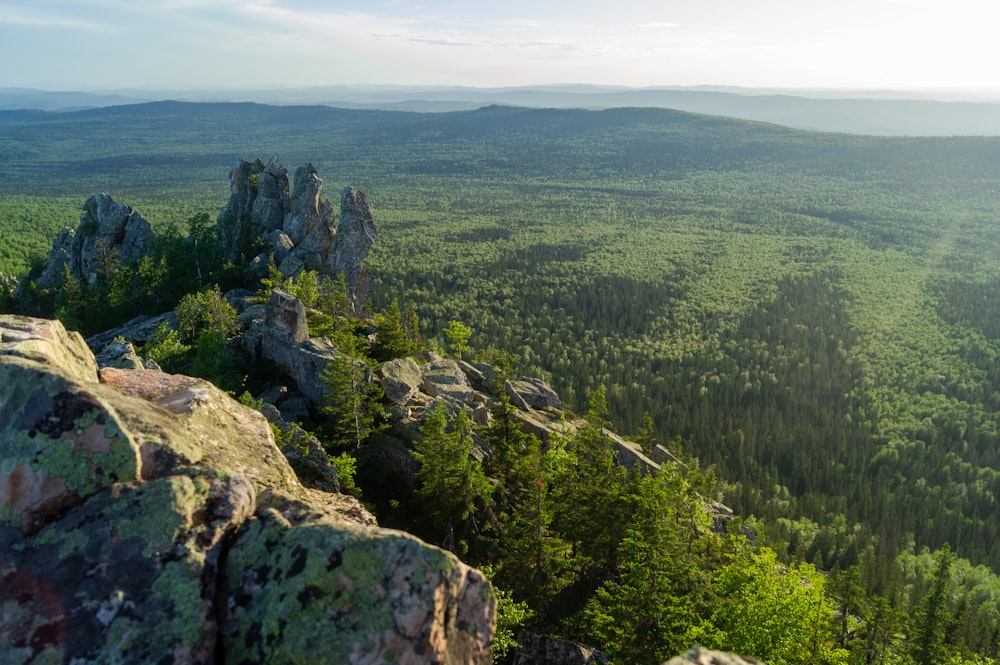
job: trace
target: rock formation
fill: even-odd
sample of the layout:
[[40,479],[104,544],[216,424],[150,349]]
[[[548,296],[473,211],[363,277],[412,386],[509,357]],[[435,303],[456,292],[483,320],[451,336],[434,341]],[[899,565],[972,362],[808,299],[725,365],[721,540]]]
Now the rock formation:
[[339,218],[335,218],[333,205],[321,198],[323,182],[311,163],[297,168],[290,188],[288,172],[275,157],[266,164],[259,160],[253,162],[237,161],[230,171],[231,199],[220,212],[217,223],[222,242],[228,253],[227,260],[237,260],[247,246],[247,240],[260,235],[270,247],[252,259],[257,269],[263,272],[271,259],[285,277],[294,277],[304,270],[313,270],[323,275],[343,274],[353,293],[362,275],[362,264],[377,236],[370,208],[361,190],[349,187],[341,192]]
[[586,646],[565,640],[528,633],[519,636],[520,646],[515,665],[607,665],[609,661],[604,653]]
[[89,198],[84,205],[84,212],[76,229],[65,228],[57,235],[42,273],[35,283],[41,288],[59,288],[63,285],[65,268],[80,283],[93,284],[102,273],[109,273],[119,265],[137,260],[148,252],[152,233],[151,224],[129,206],[115,201],[107,194],[97,194]]
[[664,663],[664,665],[762,665],[760,661],[750,657],[744,657],[737,655],[723,652],[708,650],[696,646],[683,655],[675,657]]
[[371,527],[373,519],[351,498],[304,488],[277,448],[265,419],[202,380],[145,369],[100,369],[79,334],[66,332],[60,323],[5,315],[0,318],[0,608],[0,662],[162,662],[195,663],[327,662],[488,663],[495,607],[489,584],[480,573],[405,533]]

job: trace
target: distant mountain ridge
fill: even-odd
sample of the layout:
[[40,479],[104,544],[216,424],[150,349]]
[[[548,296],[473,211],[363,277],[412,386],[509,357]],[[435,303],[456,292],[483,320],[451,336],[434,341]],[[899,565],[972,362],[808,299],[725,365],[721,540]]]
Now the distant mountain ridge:
[[666,108],[704,114],[767,122],[806,130],[892,136],[1000,136],[1000,101],[948,101],[918,93],[907,94],[878,91],[848,91],[842,92],[788,91],[709,87],[667,88],[625,88],[570,85],[502,88],[375,86],[363,87],[333,86],[245,91],[111,91],[106,93],[0,88],[0,110],[71,111],[168,99],[197,102],[244,101],[282,105],[319,105],[344,108],[426,112],[443,112],[469,110],[495,104],[536,108],[606,109],[625,107]]

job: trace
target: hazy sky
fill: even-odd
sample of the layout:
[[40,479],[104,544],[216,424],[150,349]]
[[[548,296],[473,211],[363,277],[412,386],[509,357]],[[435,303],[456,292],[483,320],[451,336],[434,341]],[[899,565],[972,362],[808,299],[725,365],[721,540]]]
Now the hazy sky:
[[991,0],[544,0],[425,0],[353,0],[0,0],[0,87],[21,86],[67,89],[162,88],[230,88],[346,84],[455,84],[487,87],[547,83],[589,83],[637,86],[710,84],[789,88],[1000,89],[1000,41],[995,36],[1000,7]]

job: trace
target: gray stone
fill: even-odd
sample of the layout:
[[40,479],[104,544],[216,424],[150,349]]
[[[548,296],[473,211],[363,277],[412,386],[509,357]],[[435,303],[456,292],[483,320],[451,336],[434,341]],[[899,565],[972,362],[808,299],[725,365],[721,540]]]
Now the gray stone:
[[433,360],[421,367],[423,379],[423,391],[429,395],[438,398],[442,397],[451,399],[463,404],[472,403],[474,392],[465,374],[461,369],[457,361],[450,359]]
[[489,393],[495,389],[492,372],[489,377],[478,367],[465,361],[459,360],[459,366],[465,374],[470,383],[475,390]]
[[761,661],[751,657],[746,657],[724,652],[714,651],[695,646],[683,655],[675,657],[665,662],[664,665],[762,665]]
[[476,403],[472,410],[471,418],[474,423],[479,426],[485,427],[489,425],[491,421],[491,415],[489,410],[484,403]]
[[391,360],[383,364],[379,371],[381,385],[386,398],[394,404],[403,405],[407,404],[410,400],[423,386],[423,379],[420,367],[413,358],[404,358]]
[[309,403],[303,397],[291,397],[282,402],[279,409],[283,419],[288,422],[300,422],[309,418]]
[[241,239],[259,234],[270,243],[271,249],[253,259],[253,269],[262,274],[272,260],[285,277],[293,278],[306,269],[330,276],[344,274],[350,293],[361,296],[370,286],[364,276],[362,265],[377,236],[370,207],[360,190],[348,187],[341,192],[340,218],[335,218],[333,206],[321,197],[323,182],[311,163],[296,169],[293,190],[289,193],[287,170],[274,157],[266,166],[259,160],[253,163],[237,160],[231,171],[231,194],[229,202],[220,212],[217,225],[225,247],[229,248],[228,260],[236,260]]
[[294,345],[304,341],[309,338],[308,324],[304,306],[299,300],[280,290],[272,290],[270,295],[265,314],[265,324],[276,327],[287,333],[290,345]]
[[517,637],[521,646],[514,664],[519,665],[606,665],[609,661],[604,653],[595,649],[565,640],[528,633],[523,633]]
[[338,240],[335,252],[335,263],[336,271],[345,275],[348,284],[353,285],[359,281],[361,266],[377,236],[371,209],[363,193],[358,189],[346,186],[341,193],[341,210],[337,225]]
[[144,363],[138,356],[132,344],[122,338],[116,338],[107,344],[96,357],[99,368],[110,367],[121,369],[145,369]]
[[526,411],[531,409],[531,405],[526,400],[522,394],[517,390],[511,381],[508,380],[504,382],[503,388],[508,397],[515,408]]
[[519,377],[517,380],[510,382],[512,387],[523,399],[527,404],[533,408],[541,409],[548,408],[561,409],[563,405],[557,393],[547,384],[539,379],[527,377]]
[[157,316],[140,315],[116,327],[87,338],[87,344],[93,351],[98,352],[116,338],[120,337],[134,344],[144,344],[152,339],[160,326],[174,327],[176,323],[176,317],[171,311]]
[[63,284],[66,269],[81,284],[93,285],[100,274],[108,275],[120,265],[134,262],[148,253],[153,231],[150,224],[127,204],[116,202],[107,194],[98,194],[88,198],[84,205],[84,212],[75,231],[65,227],[56,237],[42,273],[36,283],[41,288],[60,288]]
[[67,333],[60,323],[0,315],[0,607],[0,658],[4,663],[77,662],[173,662],[208,665],[222,653],[234,662],[424,663],[489,663],[496,604],[488,580],[453,556],[400,532],[374,528],[374,520],[355,499],[302,486],[278,448],[265,418],[203,380],[146,370],[100,369],[78,333]]

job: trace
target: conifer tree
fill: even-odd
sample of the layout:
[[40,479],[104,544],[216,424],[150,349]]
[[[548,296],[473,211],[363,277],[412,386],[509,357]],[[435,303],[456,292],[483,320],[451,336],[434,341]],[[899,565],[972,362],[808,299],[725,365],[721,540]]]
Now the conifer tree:
[[380,361],[406,357],[416,352],[416,346],[411,340],[407,333],[398,301],[394,299],[387,307],[384,313],[376,314],[374,318],[374,325],[377,336],[375,356]]
[[421,437],[414,445],[413,456],[420,466],[416,474],[418,485],[416,496],[435,531],[442,537],[444,545],[452,549],[466,550],[467,544],[454,541],[455,528],[459,529],[459,537],[468,536],[477,506],[489,499],[492,489],[480,463],[471,457],[473,445],[471,421],[463,408],[459,409],[449,424],[444,403],[439,401],[426,415],[420,429]]
[[358,339],[350,331],[335,335],[335,343],[338,352],[322,373],[321,378],[327,390],[327,400],[323,410],[333,421],[332,431],[335,444],[330,447],[358,449],[372,436],[383,427],[382,390],[378,383],[372,380],[371,371]]
[[928,665],[944,662],[947,654],[946,645],[946,631],[951,621],[948,593],[948,587],[954,555],[946,543],[938,552],[930,589],[923,599],[914,621],[913,658],[918,665]]

